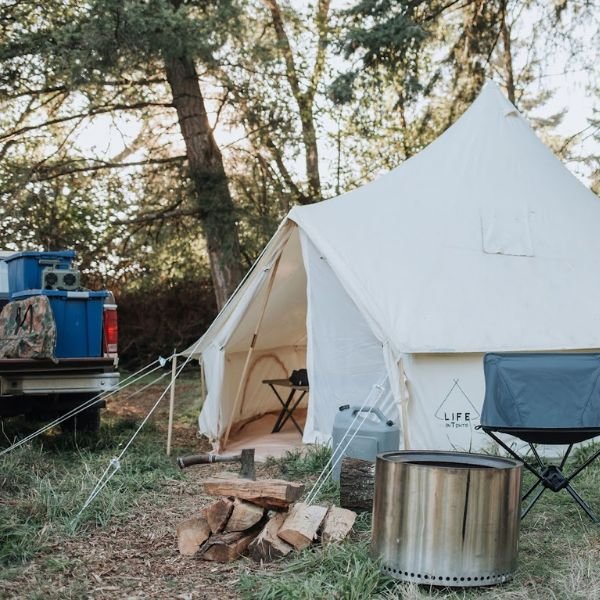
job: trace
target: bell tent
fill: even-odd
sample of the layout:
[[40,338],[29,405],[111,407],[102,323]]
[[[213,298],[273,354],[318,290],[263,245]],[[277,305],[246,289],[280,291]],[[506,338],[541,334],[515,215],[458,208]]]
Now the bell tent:
[[[199,419],[200,430],[212,439],[218,451],[255,443],[260,435],[269,434],[282,405],[263,380],[287,378],[293,369],[308,368],[309,391],[294,414],[303,431],[302,442],[328,442],[339,406],[376,404],[388,418],[400,421],[404,448],[477,450],[489,442],[476,428],[484,395],[483,354],[492,351],[596,350],[600,345],[600,201],[561,164],[491,81],[460,119],[427,148],[378,180],[333,199],[291,210],[242,283],[202,338],[185,352],[202,361],[208,391]],[[289,420],[282,432],[264,437],[274,451],[301,443],[301,437]]]

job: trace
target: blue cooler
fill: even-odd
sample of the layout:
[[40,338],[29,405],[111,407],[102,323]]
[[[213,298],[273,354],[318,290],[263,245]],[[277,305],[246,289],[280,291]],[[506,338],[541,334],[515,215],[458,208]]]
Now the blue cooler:
[[8,279],[10,298],[16,298],[16,294],[25,290],[39,290],[42,286],[42,271],[47,267],[52,267],[58,269],[70,269],[77,252],[72,250],[47,252],[32,251],[20,252],[9,256],[4,259],[8,267]]
[[56,358],[102,357],[103,307],[104,301],[109,293],[105,291],[79,291],[75,292],[34,289],[11,294],[13,300],[21,300],[28,297],[39,295],[44,295],[48,297],[52,309],[57,330],[57,338],[55,352]]

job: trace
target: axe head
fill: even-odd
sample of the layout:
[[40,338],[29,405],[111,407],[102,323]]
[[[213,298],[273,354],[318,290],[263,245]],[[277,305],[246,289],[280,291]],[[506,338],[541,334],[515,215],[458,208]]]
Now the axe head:
[[255,449],[242,449],[240,457],[241,466],[240,471],[240,477],[247,479],[254,480],[256,479],[255,464]]

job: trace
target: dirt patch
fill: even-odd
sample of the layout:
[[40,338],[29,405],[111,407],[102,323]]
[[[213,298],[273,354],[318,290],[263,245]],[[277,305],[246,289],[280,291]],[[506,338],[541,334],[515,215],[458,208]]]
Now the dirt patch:
[[[175,406],[175,419],[173,427],[173,447],[192,448],[198,452],[209,451],[211,447],[209,441],[203,436],[198,435],[196,420],[200,410],[200,395],[199,384],[196,380],[184,379],[178,379],[176,383]],[[150,385],[140,393],[136,393],[144,386],[136,385],[116,394],[108,399],[103,414],[103,418],[112,419],[131,419],[139,421],[145,417],[161,396],[169,382],[171,378],[165,378],[158,384]],[[154,423],[159,430],[163,431],[166,438],[169,408],[169,398],[167,393],[153,412],[150,421]]]
[[[0,598],[47,599],[89,598],[98,599],[130,598],[227,599],[237,598],[236,587],[240,571],[258,567],[244,558],[229,564],[220,564],[178,555],[176,535],[176,525],[213,500],[201,493],[202,480],[217,473],[235,469],[235,465],[204,465],[190,468],[183,473],[184,480],[166,478],[160,487],[139,493],[127,518],[113,518],[108,524],[61,539],[26,563],[7,568],[0,583]],[[198,382],[178,381],[173,446],[173,463],[178,454],[189,451],[207,452],[211,446],[206,438],[198,437],[195,422],[199,409]],[[114,423],[131,419],[138,421],[145,417],[164,389],[165,385],[153,385],[135,396],[124,392],[108,401],[103,418]],[[152,416],[157,435],[166,437],[168,400],[166,396]],[[257,465],[257,476],[268,476],[268,471],[263,466]],[[126,486],[121,493],[131,493]]]
[[[177,524],[214,499],[200,494],[202,479],[224,470],[217,465],[207,465],[191,469],[183,481],[167,482],[159,493],[142,498],[127,520],[116,523],[65,539],[51,547],[51,552],[37,557],[2,584],[1,598],[94,598],[100,600],[119,598],[143,598],[154,599],[177,598],[184,600],[217,598],[227,600],[237,598],[236,587],[241,571],[260,568],[245,558],[226,565],[178,555],[175,531]],[[257,475],[266,477],[271,473],[259,465]]]
[[205,562],[191,557],[181,557],[177,550],[175,530],[178,523],[191,515],[211,499],[200,494],[201,480],[214,470],[205,468],[190,473],[186,480],[165,488],[165,505],[157,506],[147,501],[143,503],[128,522],[95,531],[86,539],[72,540],[62,548],[70,555],[82,557],[82,570],[87,573],[88,592],[95,598],[104,599],[114,598],[116,593],[131,597],[158,598],[176,597],[183,598],[237,598],[235,591],[237,572],[240,567],[237,563],[223,565]]

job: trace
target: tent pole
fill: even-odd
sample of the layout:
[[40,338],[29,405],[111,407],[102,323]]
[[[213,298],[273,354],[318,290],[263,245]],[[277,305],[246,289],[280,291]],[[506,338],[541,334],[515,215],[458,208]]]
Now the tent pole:
[[407,380],[404,368],[403,359],[400,359],[399,363],[400,371],[401,404],[402,422],[402,429],[404,450],[410,449],[410,442],[408,430],[408,404],[409,396],[406,382]]
[[171,456],[171,447],[173,423],[174,412],[175,390],[175,386],[177,366],[177,358],[176,349],[174,349],[172,360],[172,373],[170,390],[170,394],[169,413],[168,422],[167,445],[166,452],[167,456]]
[[247,354],[234,402],[233,408],[231,415],[221,446],[221,450],[225,450],[229,437],[234,418],[235,418],[240,407],[241,398],[248,374],[251,358],[256,344],[257,338],[271,293],[275,277],[283,250],[277,258],[271,272],[266,295],[259,318],[255,327],[253,336]]
[[205,373],[203,363],[203,357],[201,357],[199,363],[200,361],[200,371],[201,397],[202,405],[204,405],[206,398],[206,386]]

